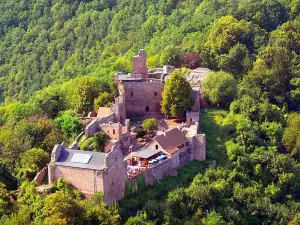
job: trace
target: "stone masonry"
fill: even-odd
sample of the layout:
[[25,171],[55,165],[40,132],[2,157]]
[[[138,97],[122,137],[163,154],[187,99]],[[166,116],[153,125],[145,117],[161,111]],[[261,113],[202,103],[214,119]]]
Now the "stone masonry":
[[[127,162],[124,160],[123,149],[131,147],[130,121],[126,118],[135,117],[151,117],[162,118],[161,109],[162,94],[164,87],[163,75],[169,75],[175,68],[172,66],[167,66],[156,71],[152,71],[153,75],[150,79],[146,63],[146,56],[145,51],[141,49],[138,55],[133,57],[133,74],[129,74],[117,73],[114,78],[115,82],[118,84],[119,96],[111,107],[103,109],[106,113],[90,119],[92,120],[85,128],[84,133],[87,138],[93,136],[96,132],[103,131],[109,136],[113,144],[106,153],[83,151],[78,150],[77,142],[67,148],[64,143],[55,146],[51,155],[51,161],[48,167],[48,171],[49,185],[61,178],[71,183],[85,195],[88,197],[99,191],[103,192],[105,201],[110,204],[123,198],[125,194],[125,184],[135,182],[137,177],[129,177],[127,169]],[[168,159],[144,171],[139,176],[144,176],[147,184],[153,184],[154,180],[159,180],[168,175],[176,176],[180,167],[181,167],[193,160],[205,160],[205,151],[206,143],[205,134],[198,134],[195,129],[193,135],[185,137],[184,133],[181,133],[185,139],[185,143],[178,146],[174,146],[176,150],[171,152],[162,147],[162,140],[149,143],[148,148],[157,150],[167,155]],[[193,125],[196,129],[199,121],[200,105],[200,96],[199,89],[193,89],[192,97],[195,103],[186,114],[187,122]],[[77,156],[80,158],[91,157],[86,164],[75,160]],[[163,144],[165,145],[169,144],[178,139],[174,138]],[[160,72],[163,76],[159,79],[156,77]]]
[[146,64],[146,54],[144,50],[142,49],[141,48],[138,55],[133,57],[133,74],[140,74],[142,77],[142,79],[148,79],[148,70]]

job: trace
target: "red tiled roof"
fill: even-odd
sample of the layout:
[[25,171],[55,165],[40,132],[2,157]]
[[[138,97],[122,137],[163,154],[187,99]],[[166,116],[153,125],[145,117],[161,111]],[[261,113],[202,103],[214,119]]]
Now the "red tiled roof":
[[187,141],[187,139],[183,133],[177,128],[175,128],[168,131],[164,134],[157,137],[155,139],[160,145],[164,150],[171,154],[172,154],[178,151],[180,149],[177,147],[183,144]]

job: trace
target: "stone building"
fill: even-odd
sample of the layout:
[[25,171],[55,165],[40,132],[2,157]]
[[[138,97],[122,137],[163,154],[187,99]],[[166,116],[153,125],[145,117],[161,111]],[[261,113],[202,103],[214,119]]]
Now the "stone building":
[[51,156],[51,161],[48,167],[48,176],[50,184],[60,178],[62,178],[72,183],[73,186],[82,192],[84,196],[90,197],[95,193],[100,191],[104,193],[104,199],[109,204],[120,199],[124,196],[125,186],[125,182],[127,178],[126,169],[126,163],[123,159],[123,154],[119,144],[117,142],[109,153],[103,153],[87,151],[83,151],[66,148],[65,144],[56,145],[53,150]]
[[[118,86],[122,87],[122,96],[125,103],[125,111],[126,117],[130,118],[135,117],[150,117],[163,118],[163,114],[161,112],[161,108],[162,94],[164,89],[164,85],[166,80],[175,69],[175,66],[166,65],[162,67],[164,68],[159,68],[148,70],[146,63],[146,56],[145,51],[141,49],[138,55],[133,57],[133,74],[116,73],[114,76],[114,79]],[[199,122],[200,98],[199,89],[193,89],[192,96],[195,103],[189,111],[188,117],[188,121],[192,123]],[[198,112],[198,118],[196,115]]]
[[186,112],[187,122],[191,125],[192,129],[191,135],[187,136],[183,129],[179,128],[170,129],[159,135],[141,149],[138,155],[142,157],[156,156],[163,152],[166,159],[158,164],[139,171],[139,175],[133,177],[129,175],[127,162],[124,157],[124,149],[128,149],[132,147],[132,137],[130,131],[130,117],[151,117],[162,118],[161,109],[162,94],[164,87],[164,83],[167,78],[175,68],[172,66],[166,66],[148,71],[146,64],[146,55],[144,50],[140,50],[138,55],[133,57],[133,74],[115,73],[114,80],[118,84],[119,96],[110,107],[100,107],[97,114],[90,114],[89,118],[90,122],[86,125],[84,132],[85,138],[92,137],[96,132],[103,131],[109,136],[110,141],[105,147],[105,152],[100,152],[82,151],[78,150],[79,136],[69,148],[62,144],[55,146],[51,155],[51,161],[48,167],[48,171],[49,185],[61,178],[65,179],[71,183],[85,195],[90,196],[99,191],[103,191],[105,201],[109,204],[124,197],[125,193],[125,182],[134,183],[138,176],[144,176],[147,184],[153,184],[154,180],[158,180],[169,175],[177,175],[180,167],[193,160],[205,160],[205,134],[198,134],[197,131],[200,113],[200,97],[199,88],[194,88],[192,94],[195,104]]

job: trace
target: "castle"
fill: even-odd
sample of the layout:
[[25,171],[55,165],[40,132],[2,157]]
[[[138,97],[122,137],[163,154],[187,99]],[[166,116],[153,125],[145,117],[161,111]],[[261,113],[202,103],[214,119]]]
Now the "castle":
[[[114,81],[118,84],[119,95],[111,107],[100,107],[96,115],[88,117],[91,121],[84,129],[84,139],[91,137],[97,132],[102,131],[110,138],[103,152],[81,151],[78,146],[79,137],[67,148],[64,143],[55,146],[51,155],[51,161],[48,167],[49,185],[58,179],[63,178],[71,183],[85,195],[90,196],[99,191],[103,191],[105,201],[109,204],[124,197],[126,183],[135,183],[139,176],[144,176],[146,184],[153,184],[154,180],[159,180],[168,175],[177,176],[179,168],[193,160],[205,160],[205,134],[197,133],[200,113],[200,94],[199,87],[193,88],[192,96],[195,103],[186,113],[186,123],[177,124],[172,127],[164,117],[161,111],[162,94],[166,80],[176,68],[172,66],[148,70],[146,66],[146,56],[145,51],[141,49],[138,55],[133,57],[133,74],[118,73],[114,74]],[[129,118],[146,118],[153,117],[159,119],[159,128],[155,136],[141,143],[137,142],[136,134]]]

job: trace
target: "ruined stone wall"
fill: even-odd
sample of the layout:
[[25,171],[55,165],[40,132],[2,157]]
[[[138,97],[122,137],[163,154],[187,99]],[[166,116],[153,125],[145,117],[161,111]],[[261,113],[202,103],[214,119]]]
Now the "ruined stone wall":
[[117,140],[121,140],[122,138],[122,125],[119,123],[111,123],[109,124],[100,124],[100,130],[104,131],[109,137],[110,139]]
[[51,154],[51,163],[55,163],[58,159],[60,156],[62,150],[66,147],[64,142],[61,144],[59,144],[55,145]]
[[180,162],[179,155],[177,155],[151,168],[146,170],[146,171],[139,175],[135,177],[128,179],[128,182],[132,183],[136,182],[138,176],[143,176],[145,177],[145,181],[147,185],[151,185],[153,184],[155,180],[160,180],[166,176],[177,176],[178,174],[178,170],[180,167]]
[[157,117],[162,116],[161,112],[161,108],[162,94],[164,86],[161,82],[124,82],[125,97],[126,113],[128,117],[153,117],[151,116]]
[[100,129],[99,125],[103,123],[107,123],[115,121],[114,120],[114,115],[109,115],[111,116],[104,117],[100,119],[95,119],[89,124],[85,127],[85,135],[86,137],[90,137],[94,135],[97,131],[98,133]]
[[186,121],[189,123],[196,124],[194,123],[199,122],[200,113],[199,111],[197,112],[186,112]]
[[123,153],[120,145],[119,143],[115,145],[114,145],[110,153],[109,152],[106,158],[106,168],[103,173],[104,189],[104,198],[106,203],[109,204],[113,202],[118,201],[124,197],[125,193],[125,183],[127,179],[127,164],[124,160],[123,157]]
[[55,181],[56,181],[60,178],[62,178],[69,182],[76,188],[79,190],[84,194],[93,194],[98,191],[102,191],[104,190],[103,185],[103,175],[102,171],[100,171],[88,169],[69,167],[54,165],[50,165],[48,166],[49,174],[49,182],[50,184]]
[[47,173],[48,168],[46,167],[45,167],[39,172],[38,173],[35,177],[34,180],[37,184],[42,184],[44,178]]
[[206,154],[206,138],[205,134],[198,134],[191,138],[192,144],[192,150],[194,157],[195,160],[201,160],[199,161],[205,160]]
[[148,70],[146,64],[146,54],[144,50],[142,49],[141,48],[138,55],[133,57],[133,74],[140,74],[144,80],[148,78]]
[[110,108],[113,113],[114,117],[114,122],[119,122],[123,124],[125,124],[126,116],[125,100],[124,87],[122,83],[118,83],[118,85],[119,97],[115,98],[115,102]]
[[200,91],[198,90],[193,89],[192,92],[192,96],[194,103],[192,107],[191,106],[191,110],[192,112],[196,112],[200,111]]

